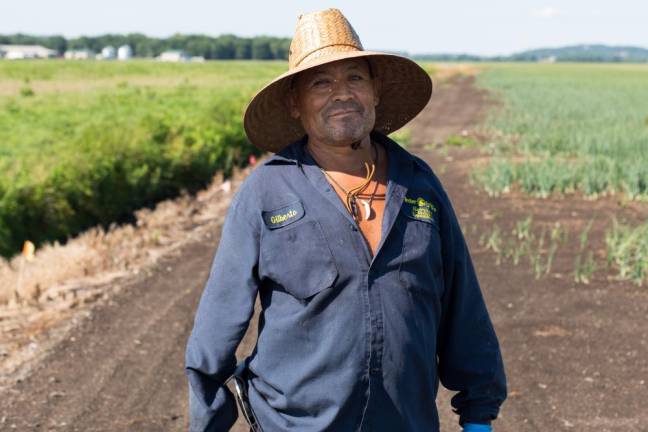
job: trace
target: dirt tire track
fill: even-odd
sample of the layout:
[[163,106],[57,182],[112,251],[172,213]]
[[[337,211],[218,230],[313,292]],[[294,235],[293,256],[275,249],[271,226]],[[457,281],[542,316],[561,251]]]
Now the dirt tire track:
[[218,237],[213,237],[207,241],[184,248],[178,256],[165,258],[154,268],[152,276],[124,288],[109,301],[96,307],[90,318],[85,319],[74,334],[74,340],[69,338],[61,343],[32,375],[12,388],[13,398],[3,398],[0,402],[0,410],[6,418],[3,425],[9,431],[14,424],[17,430],[39,430],[102,431],[132,430],[143,431],[186,431],[187,389],[183,372],[183,353],[196,305],[205,283]]
[[[463,131],[472,129],[484,119],[488,110],[498,105],[498,101],[492,97],[487,91],[476,87],[475,83],[476,79],[474,75],[453,75],[439,83],[435,82],[434,93],[427,106],[408,127],[413,131],[410,142],[409,149],[415,152],[426,153],[426,147],[444,144],[449,136],[459,134]],[[431,156],[428,151],[427,156]]]

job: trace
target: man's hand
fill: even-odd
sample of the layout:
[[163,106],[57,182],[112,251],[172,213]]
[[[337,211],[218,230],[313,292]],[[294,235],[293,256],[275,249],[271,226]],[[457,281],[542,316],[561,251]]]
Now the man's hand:
[[484,424],[465,423],[463,426],[463,432],[492,432],[492,428],[490,425]]

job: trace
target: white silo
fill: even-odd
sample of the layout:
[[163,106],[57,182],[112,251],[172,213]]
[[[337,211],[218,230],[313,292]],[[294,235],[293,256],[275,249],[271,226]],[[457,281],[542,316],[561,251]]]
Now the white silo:
[[118,60],[128,60],[132,58],[132,50],[130,46],[128,45],[123,45],[118,48],[117,55]]
[[116,58],[116,51],[114,47],[109,45],[109,46],[104,47],[101,52],[101,57],[104,59],[108,60],[112,60]]

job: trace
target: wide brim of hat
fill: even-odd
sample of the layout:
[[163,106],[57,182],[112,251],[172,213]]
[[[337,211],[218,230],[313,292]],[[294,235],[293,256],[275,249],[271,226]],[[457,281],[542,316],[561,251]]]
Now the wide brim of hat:
[[387,135],[399,129],[416,116],[427,105],[432,93],[432,81],[428,73],[415,62],[405,57],[379,52],[353,50],[326,57],[295,68],[279,76],[257,93],[247,106],[244,116],[244,128],[248,138],[252,144],[261,149],[276,152],[304,136],[305,132],[299,120],[291,117],[286,98],[292,76],[309,69],[335,61],[352,58],[367,57],[371,63],[372,69],[382,82],[379,103],[376,107],[376,119],[374,129]]

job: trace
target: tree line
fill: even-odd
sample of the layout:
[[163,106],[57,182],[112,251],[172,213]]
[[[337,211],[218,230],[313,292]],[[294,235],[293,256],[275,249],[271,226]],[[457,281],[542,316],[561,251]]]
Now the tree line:
[[0,35],[0,44],[39,45],[55,50],[60,54],[72,49],[89,49],[95,52],[99,52],[105,47],[110,45],[116,48],[123,45],[129,45],[133,51],[133,55],[139,57],[154,57],[167,50],[182,50],[192,56],[201,56],[207,59],[252,59],[269,60],[276,59],[287,60],[291,39],[263,36],[244,38],[229,34],[213,37],[205,35],[187,35],[177,34],[167,38],[155,38],[137,33],[123,35],[111,34],[91,37],[87,36],[67,39],[62,36],[35,36],[24,34]]

